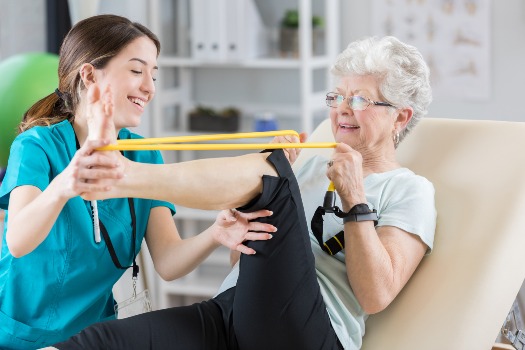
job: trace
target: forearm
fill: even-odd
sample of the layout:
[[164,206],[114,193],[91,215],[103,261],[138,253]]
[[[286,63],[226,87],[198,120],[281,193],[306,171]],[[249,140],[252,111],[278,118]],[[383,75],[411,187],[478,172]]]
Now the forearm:
[[126,162],[124,178],[118,181],[111,191],[103,193],[92,194],[84,197],[89,200],[93,194],[96,198],[127,197],[149,198],[168,201],[182,206],[210,210],[224,209],[237,207],[247,203],[262,191],[262,183],[261,179],[263,175],[277,175],[274,168],[265,160],[269,153],[256,153],[236,157],[204,159],[178,163],[157,165],[131,162]]
[[67,200],[58,196],[54,188],[52,183],[42,192],[35,187],[29,186],[24,186],[14,189],[11,195],[7,227],[6,238],[7,245],[12,255],[16,257],[20,257],[30,253],[45,240],[56,221]]
[[345,224],[345,259],[348,278],[353,291],[362,307],[369,314],[375,313],[385,308],[397,294],[395,286],[395,276],[391,259],[387,251],[380,240],[374,227],[372,222],[351,222]]
[[391,303],[410,278],[423,258],[428,247],[417,234],[412,234],[394,226],[382,226],[375,229],[371,222],[351,222],[345,224],[345,241],[346,251],[345,255],[348,278],[358,300],[365,312],[370,314],[381,311]]
[[155,266],[156,270],[163,279],[167,281],[173,280],[181,277],[191,272],[209,256],[220,244],[213,239],[212,231],[214,228],[213,226],[198,235],[186,239],[174,241],[169,245],[164,246],[162,253],[155,258]]

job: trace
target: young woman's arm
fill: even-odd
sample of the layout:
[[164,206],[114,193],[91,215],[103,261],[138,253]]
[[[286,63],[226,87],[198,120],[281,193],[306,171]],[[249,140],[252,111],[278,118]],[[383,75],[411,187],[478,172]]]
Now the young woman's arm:
[[[34,186],[26,185],[14,188],[10,193],[6,240],[10,253],[15,257],[21,257],[31,252],[46,238],[64,206],[67,201],[71,198],[88,191],[105,191],[114,179],[122,175],[119,169],[115,167],[114,157],[108,157],[100,152],[93,152],[96,148],[106,145],[104,141],[89,141],[77,152],[68,167],[52,180],[44,191]],[[97,178],[103,178],[100,182]],[[95,170],[94,166],[100,167]]]
[[273,236],[268,232],[275,232],[275,227],[271,225],[257,222],[250,222],[251,219],[272,215],[269,211],[263,210],[247,214],[243,214],[236,211],[223,211],[219,213],[214,224],[203,232],[193,237],[182,239],[174,225],[170,210],[165,207],[156,207],[151,210],[146,236],[146,240],[156,270],[164,280],[172,280],[185,275],[190,272],[203,261],[221,244],[246,254],[255,254],[256,252],[242,243],[246,240],[267,240]]

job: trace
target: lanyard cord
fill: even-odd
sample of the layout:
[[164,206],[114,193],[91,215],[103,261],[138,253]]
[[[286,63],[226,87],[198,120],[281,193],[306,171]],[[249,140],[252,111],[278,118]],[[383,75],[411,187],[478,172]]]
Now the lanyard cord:
[[112,260],[114,264],[117,268],[125,270],[133,266],[133,279],[137,278],[139,271],[139,267],[136,262],[136,219],[135,212],[134,203],[132,198],[128,198],[128,200],[132,222],[132,243],[131,247],[133,255],[133,264],[130,266],[122,266],[116,255],[114,248],[107,230],[103,223],[99,220],[101,232],[103,238],[106,243],[109,252]]
[[332,237],[326,241],[323,240],[323,217],[326,213],[325,207],[319,206],[315,212],[312,218],[311,223],[311,228],[322,250],[331,255],[335,255],[340,251],[344,249],[345,245],[344,230],[342,230]]
[[[132,198],[128,198],[128,202],[129,206],[131,219],[132,223],[132,242],[131,246],[133,257],[133,262],[131,266],[122,266],[115,252],[114,247],[111,240],[108,232],[106,228],[98,217],[98,214],[94,220],[94,228],[95,230],[97,223],[100,227],[101,232],[104,240],[108,248],[109,253],[114,264],[118,269],[123,269],[125,270],[131,267],[133,267],[132,277],[135,282],[137,278],[139,271],[139,267],[136,262],[136,219],[134,203]],[[81,148],[75,132],[75,138],[77,151]],[[94,212],[93,205],[90,204],[92,213]],[[72,123],[71,125],[74,133],[74,130]]]
[[[323,205],[317,208],[311,220],[311,229],[319,244],[323,251],[330,255],[334,255],[346,248],[345,247],[344,229],[342,230],[330,238],[326,241],[323,240],[323,216],[328,213],[332,213],[338,217],[343,219],[343,223],[350,221],[359,221],[365,220],[374,221],[374,226],[376,226],[378,222],[377,213],[375,209],[371,211],[366,204],[359,204],[355,206],[347,213],[343,212],[340,208],[335,205],[336,201],[336,197],[335,188],[332,182],[331,182],[323,201]],[[361,218],[361,220],[357,219],[358,214]]]

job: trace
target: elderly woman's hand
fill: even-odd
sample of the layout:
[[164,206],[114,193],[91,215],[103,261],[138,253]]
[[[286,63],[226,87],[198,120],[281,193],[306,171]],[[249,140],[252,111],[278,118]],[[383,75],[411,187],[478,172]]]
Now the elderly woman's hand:
[[256,254],[255,250],[244,245],[243,242],[247,240],[267,240],[273,237],[269,232],[274,232],[278,229],[270,224],[252,221],[257,218],[271,216],[272,212],[268,210],[261,210],[249,213],[244,213],[234,210],[224,210],[219,213],[213,226],[215,229],[213,235],[215,241],[233,250],[246,254]]
[[[301,143],[306,141],[307,137],[307,133],[300,133],[298,137],[293,135],[279,136],[274,137],[271,143]],[[284,151],[286,157],[291,164],[293,164],[297,158],[301,150],[300,148],[285,148]]]
[[105,152],[98,152],[94,149],[107,145],[107,141],[97,140],[87,140],[82,147],[78,150],[68,166],[53,180],[60,192],[60,196],[64,198],[70,198],[92,192],[104,192],[110,190],[112,184],[123,176],[122,170],[119,162],[115,161],[115,157],[111,157]]
[[363,159],[361,154],[348,145],[343,143],[338,143],[329,162],[327,172],[327,177],[332,181],[341,200],[344,212],[350,210],[354,205],[366,202],[363,180],[363,166],[362,168]]

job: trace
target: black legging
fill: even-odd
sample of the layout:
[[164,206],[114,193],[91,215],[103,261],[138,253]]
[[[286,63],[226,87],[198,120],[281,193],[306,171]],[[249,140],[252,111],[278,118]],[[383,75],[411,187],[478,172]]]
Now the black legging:
[[297,181],[282,150],[273,152],[267,159],[277,170],[279,177],[263,176],[263,194],[239,210],[248,212],[264,208],[273,211],[273,216],[259,220],[271,223],[278,228],[271,240],[247,242],[258,254],[241,256],[239,276],[237,286],[222,293],[213,299],[186,307],[178,307],[156,311],[125,319],[95,324],[67,341],[54,346],[60,349],[179,349],[189,350],[198,349],[295,350],[342,349],[330,322],[317,280],[306,220]]

